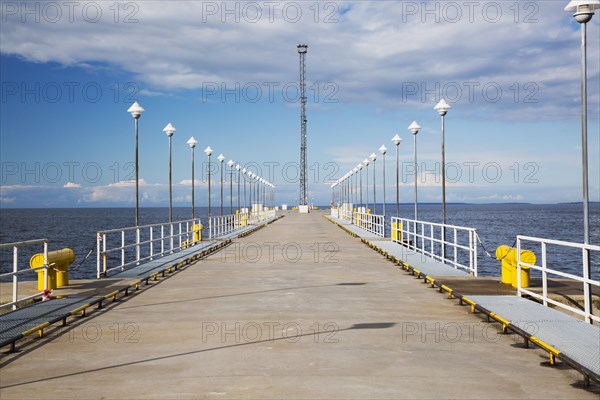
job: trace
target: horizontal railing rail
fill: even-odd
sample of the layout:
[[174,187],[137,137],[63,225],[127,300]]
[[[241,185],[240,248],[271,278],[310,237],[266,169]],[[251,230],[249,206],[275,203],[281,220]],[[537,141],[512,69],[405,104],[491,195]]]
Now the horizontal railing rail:
[[[584,244],[526,236],[522,235],[517,235],[517,288],[519,296],[528,295],[539,300],[546,306],[552,305],[569,311],[584,318],[586,322],[600,322],[600,316],[592,314],[592,286],[600,287],[600,281],[592,279],[589,273],[590,269],[590,261],[593,254],[597,256],[600,255],[600,246],[589,244]],[[583,311],[579,308],[557,301],[549,297],[548,292],[548,275],[564,278],[575,281],[582,285],[584,302]],[[557,246],[563,249],[568,248],[577,251],[581,251],[581,264],[582,272],[580,276],[549,267],[548,250],[548,245]],[[529,289],[524,288],[521,276],[521,272],[523,268],[529,268],[533,270],[541,272],[542,282],[542,294]],[[540,253],[541,263],[531,264],[525,262],[521,260],[521,250],[525,247],[533,246],[540,246]]]
[[477,255],[477,230],[473,228],[414,220],[396,217],[392,217],[391,240],[439,261],[452,266],[456,269],[464,270],[476,277],[478,262]]
[[[44,272],[44,289],[48,288],[48,239],[37,239],[25,241],[1,244],[0,245],[0,249],[12,249],[12,272],[9,272],[0,274],[0,279],[7,277],[12,277],[12,301],[4,304],[0,305],[0,309],[12,307],[12,309],[16,309],[19,303],[37,298],[41,296],[41,293],[37,293],[33,295],[26,296],[22,298],[19,298],[19,276],[26,274],[37,273],[42,269]],[[19,251],[24,247],[39,246],[42,245],[42,252],[44,259],[44,263],[42,266],[35,268],[31,268],[28,264],[26,268],[19,269],[19,266],[24,263],[19,261]]]
[[[143,261],[150,260],[182,249],[201,239],[200,219],[195,219],[166,223],[150,224],[141,226],[121,228],[102,231],[97,232],[97,279],[115,270],[123,271],[129,267],[138,265]],[[118,265],[108,265],[114,263]]]

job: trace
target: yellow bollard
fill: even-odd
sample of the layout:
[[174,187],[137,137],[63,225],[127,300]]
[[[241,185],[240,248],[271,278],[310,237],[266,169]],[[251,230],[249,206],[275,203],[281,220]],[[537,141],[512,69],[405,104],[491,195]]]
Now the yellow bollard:
[[194,243],[198,242],[202,240],[201,232],[203,229],[203,225],[201,224],[194,224],[193,229],[193,241]]
[[[516,249],[503,244],[496,249],[496,258],[501,261],[501,281],[506,284],[510,284],[514,287],[518,286],[517,262]],[[521,266],[521,287],[530,287],[530,267],[526,266]],[[536,261],[536,256],[531,250],[521,250],[521,254],[520,257],[522,262],[533,265]]]
[[396,222],[392,222],[391,227],[391,236],[393,241],[396,241],[397,239],[397,224]]
[[[50,267],[48,270],[48,280],[47,285],[48,289],[55,289],[55,288],[68,285],[68,267],[75,261],[75,253],[70,248],[64,248],[64,249],[48,252],[48,263]],[[30,268],[36,268],[44,266],[44,256],[41,252],[32,256],[30,260]],[[38,275],[38,290],[42,291],[45,285],[44,278],[44,273],[43,269],[37,271]]]

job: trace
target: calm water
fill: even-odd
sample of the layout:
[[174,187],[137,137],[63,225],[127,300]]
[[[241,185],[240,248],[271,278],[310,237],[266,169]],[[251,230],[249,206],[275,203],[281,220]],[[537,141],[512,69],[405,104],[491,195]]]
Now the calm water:
[[[497,246],[504,244],[513,245],[518,234],[576,242],[583,242],[583,218],[580,204],[539,205],[519,204],[490,204],[486,205],[450,204],[447,208],[447,223],[476,228],[485,248],[493,255]],[[50,250],[68,247],[74,250],[77,256],[74,266],[81,263],[90,249],[95,248],[95,235],[98,231],[135,225],[133,208],[80,209],[0,209],[0,243],[4,243],[42,238],[49,238]],[[556,268],[581,275],[581,253],[551,246],[549,260]],[[162,223],[168,220],[168,208],[140,208],[140,224]],[[96,269],[96,250],[77,270],[71,273],[72,278],[94,278]],[[481,249],[479,256],[479,275],[499,275],[499,261],[488,258]],[[600,203],[591,203],[591,225],[592,244],[600,244]],[[441,218],[440,205],[426,205],[419,205],[419,219],[438,223]],[[0,268],[3,273],[11,270],[12,253],[3,250],[0,254]],[[192,211],[188,208],[173,208],[174,221],[190,219]],[[595,255],[592,259],[592,273],[595,280],[600,278],[600,260]],[[413,217],[413,205],[400,205],[400,215],[409,218]],[[206,218],[206,209],[197,207],[196,214],[202,218]],[[386,207],[388,216],[395,212],[395,205],[391,204]],[[25,252],[21,258],[26,266],[29,255]],[[375,213],[382,214],[382,205],[377,205]]]

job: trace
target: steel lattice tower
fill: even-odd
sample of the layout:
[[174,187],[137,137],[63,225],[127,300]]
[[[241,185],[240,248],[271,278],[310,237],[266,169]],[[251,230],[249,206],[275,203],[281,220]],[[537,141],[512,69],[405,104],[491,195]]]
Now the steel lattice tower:
[[297,48],[299,55],[300,77],[300,89],[301,111],[301,136],[300,159],[300,188],[299,205],[308,205],[307,178],[307,127],[306,106],[307,100],[306,95],[305,72],[305,59],[308,46],[305,44],[298,44]]

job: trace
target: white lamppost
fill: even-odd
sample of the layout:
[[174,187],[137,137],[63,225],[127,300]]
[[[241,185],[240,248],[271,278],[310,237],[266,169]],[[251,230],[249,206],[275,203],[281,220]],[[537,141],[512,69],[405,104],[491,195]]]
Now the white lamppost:
[[351,169],[354,176],[354,204],[358,204],[358,168],[355,167]]
[[244,195],[244,208],[248,209],[247,208],[247,204],[246,187],[246,176],[248,171],[244,168],[242,169],[242,174],[244,181],[244,185],[243,189]]
[[386,210],[386,189],[385,168],[385,157],[387,152],[387,148],[383,145],[378,149],[381,154],[382,154],[383,160],[382,159],[383,177],[383,212],[384,220],[385,222]]
[[413,134],[414,152],[414,167],[415,171],[414,190],[414,220],[417,221],[418,219],[418,208],[417,185],[418,178],[417,157],[417,135],[421,127],[414,120],[408,128],[408,130]]
[[195,148],[198,142],[193,136],[187,141],[187,143],[191,149],[192,171],[192,175],[191,173],[192,179],[192,221],[194,221],[195,217]]
[[234,161],[230,159],[227,164],[229,166],[230,170],[230,215],[234,214],[233,213],[233,199],[232,195],[233,181],[233,168],[235,164],[235,162]]
[[223,164],[225,157],[221,153],[217,158],[220,164],[220,213],[221,217],[223,214]]
[[[583,203],[584,235],[584,244],[590,244],[589,215],[588,163],[587,117],[587,24],[592,18],[595,10],[600,8],[600,0],[584,0],[582,1],[570,1],[564,10],[568,12],[575,12],[573,15],[575,19],[581,26],[581,120],[582,162],[582,181]],[[589,285],[584,285],[584,291],[586,310],[587,314],[592,312],[589,308],[592,303],[592,294]],[[586,252],[587,266],[584,276],[591,277],[591,264],[588,252]],[[587,316],[585,317],[588,322],[594,322]]]
[[377,158],[376,154],[372,153],[369,158],[371,159],[373,167],[373,210],[375,214],[377,214],[376,209],[376,175],[375,162]]
[[207,171],[208,175],[208,216],[209,228],[209,232],[210,234],[211,212],[211,163],[210,158],[213,152],[213,150],[209,145],[204,151],[208,158],[208,167]]
[[451,107],[451,106],[447,104],[443,97],[434,108],[438,113],[441,117],[441,153],[442,157],[441,168],[442,192],[442,224],[446,224],[446,204],[445,181],[445,116]]
[[172,166],[172,159],[171,154],[172,154],[171,150],[172,146],[172,137],[176,129],[171,123],[168,123],[163,130],[167,134],[169,143],[169,223],[172,224]]
[[135,135],[135,166],[136,188],[135,217],[135,221],[136,227],[139,226],[139,172],[138,131],[138,122],[141,115],[145,110],[145,109],[141,107],[139,103],[136,100],[130,107],[127,111],[131,114],[134,119]]
[[399,151],[399,146],[402,140],[398,134],[397,134],[390,140],[394,143],[396,151],[396,218],[400,217],[399,216]]
[[369,161],[366,157],[363,161],[363,165],[366,171],[366,212],[368,212],[369,208],[369,176],[368,171]]
[[235,168],[238,173],[237,192],[237,206],[238,212],[242,213],[241,212],[241,204],[240,195],[241,175],[241,167],[239,163],[237,163]]
[[[589,245],[589,200],[588,177],[588,152],[587,129],[587,28],[587,24],[592,18],[595,10],[600,8],[600,0],[584,0],[582,1],[570,1],[564,10],[568,12],[575,12],[573,16],[581,27],[581,120],[582,162],[583,206],[584,230],[584,243]],[[588,269],[590,267],[588,262]]]
[[359,189],[360,195],[360,207],[363,208],[363,204],[362,187],[363,189],[362,182],[362,170],[363,166],[362,163],[359,163],[356,168],[359,172],[360,184],[360,191]]

